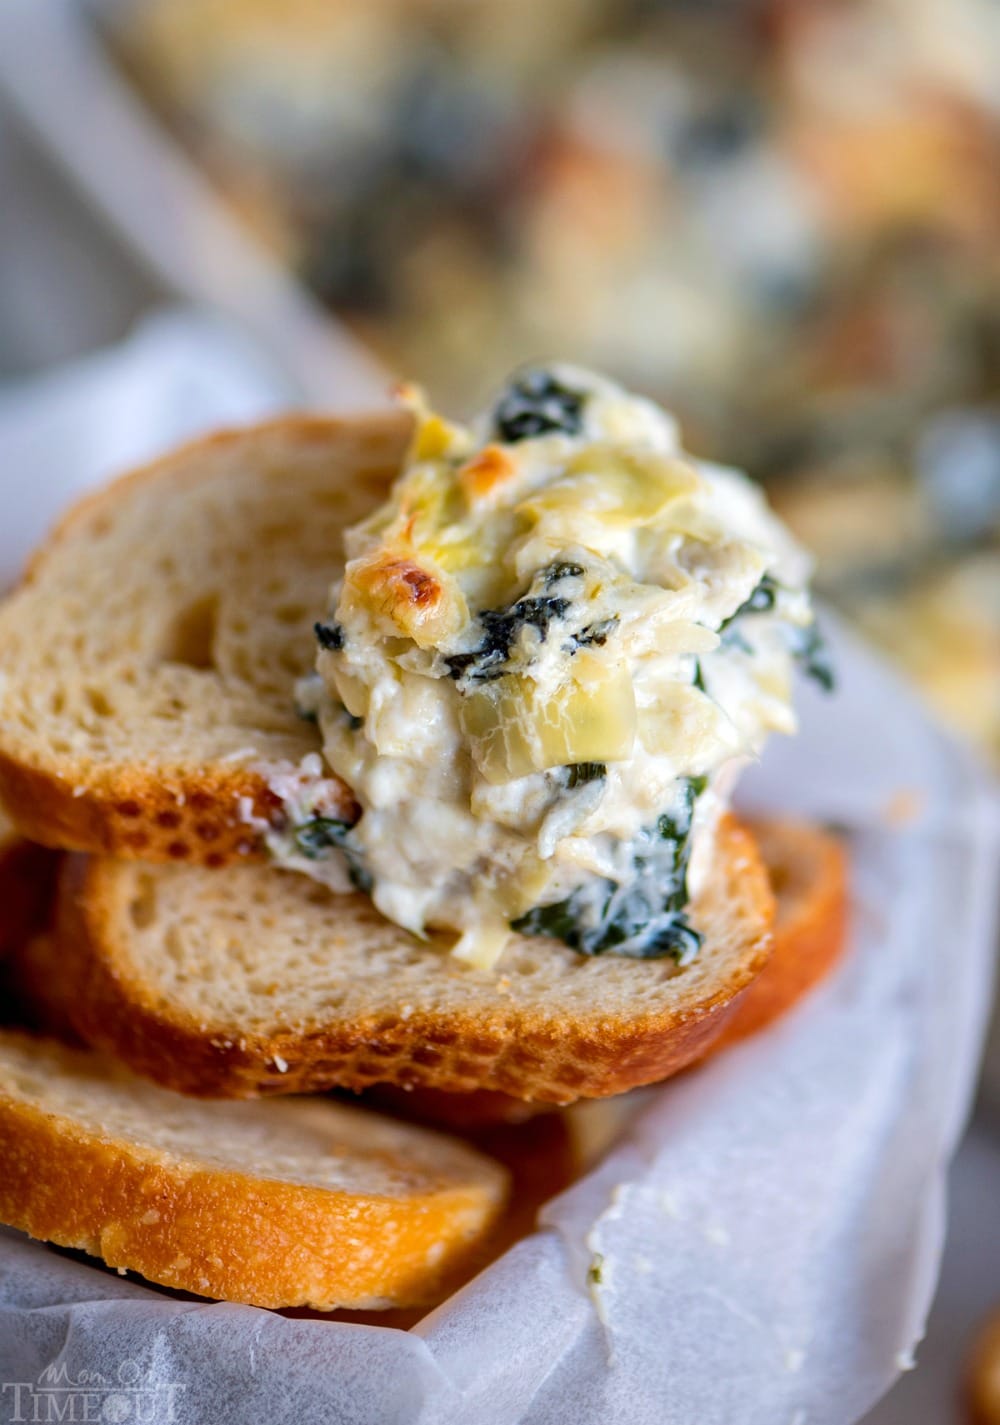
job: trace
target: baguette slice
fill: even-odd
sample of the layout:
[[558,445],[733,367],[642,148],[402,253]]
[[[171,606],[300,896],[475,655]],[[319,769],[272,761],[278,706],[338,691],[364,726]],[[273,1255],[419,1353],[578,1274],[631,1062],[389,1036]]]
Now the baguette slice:
[[845,948],[848,908],[847,860],[842,842],[835,835],[809,822],[792,819],[754,821],[752,829],[766,864],[776,900],[773,953],[767,965],[743,995],[732,1018],[713,1048],[721,1048],[762,1030],[796,1004],[830,972]]
[[[841,840],[818,825],[794,819],[758,819],[749,825],[765,862],[776,904],[773,953],[762,971],[743,992],[726,1027],[710,1049],[710,1053],[760,1031],[789,1010],[830,972],[845,948],[848,900],[846,855]],[[488,1091],[456,1094],[418,1088],[407,1091],[391,1085],[370,1090],[365,1100],[432,1125],[463,1131],[493,1124],[518,1123],[548,1107]],[[574,1114],[597,1113],[622,1100],[578,1105]]]
[[366,896],[335,896],[301,875],[250,865],[215,873],[192,867],[152,867],[100,858],[69,858],[61,886],[57,957],[62,974],[36,977],[65,1006],[81,1038],[170,1088],[201,1096],[238,1097],[395,1083],[459,1092],[496,1090],[518,1098],[556,1103],[605,1096],[664,1078],[705,1054],[768,957],[773,903],[765,870],[751,835],[730,820],[722,826],[715,872],[691,917],[706,935],[697,959],[680,970],[672,960],[641,961],[612,956],[587,958],[548,938],[517,938],[494,971],[459,964],[442,943],[418,941],[379,916]]
[[[710,1053],[762,1030],[791,1008],[832,970],[845,946],[848,902],[846,854],[839,838],[812,823],[787,819],[766,819],[753,822],[753,833],[764,858],[776,902],[773,951],[767,965],[741,996],[732,1016]],[[381,1085],[369,1091],[366,1101],[425,1123],[463,1131],[495,1124],[519,1123],[552,1105],[536,1104],[488,1089],[457,1094],[435,1089]],[[18,1021],[31,1023],[61,1037],[73,1037],[64,954],[52,936],[36,934],[10,960],[6,980],[0,967],[0,994],[7,985]],[[7,870],[16,842],[0,848],[0,905]],[[48,883],[58,858],[49,853],[44,875]]]
[[500,1165],[446,1136],[323,1100],[229,1104],[193,1102],[145,1082],[98,1055],[3,1031],[0,1044],[0,1221],[45,1240],[100,1256],[109,1266],[133,1270],[156,1283],[210,1297],[270,1307],[307,1305],[321,1310],[407,1305],[434,1301],[477,1262],[482,1245],[504,1202],[508,1175]]
[[[263,819],[275,805],[257,765],[296,763],[319,746],[315,729],[294,715],[292,682],[315,662],[314,620],[324,607],[329,585],[339,572],[342,530],[379,501],[400,462],[410,430],[409,416],[389,414],[343,421],[295,417],[198,441],[85,500],[66,517],[31,564],[21,588],[0,606],[0,800],[27,839],[60,848],[220,865],[254,849],[255,838],[239,812],[245,797]],[[345,812],[353,802],[342,788]]]

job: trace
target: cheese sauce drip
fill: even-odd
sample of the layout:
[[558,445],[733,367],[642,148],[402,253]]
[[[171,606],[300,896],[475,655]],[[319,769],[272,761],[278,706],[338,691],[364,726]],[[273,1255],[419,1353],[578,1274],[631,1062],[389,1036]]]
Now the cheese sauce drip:
[[362,814],[354,826],[303,813],[274,847],[288,861],[335,885],[345,869],[387,917],[419,935],[433,928],[456,933],[455,955],[484,967],[496,963],[514,930],[561,939],[581,952],[691,958],[700,941],[684,910],[710,866],[716,823],[740,764],[759,753],[768,732],[794,732],[791,685],[795,660],[828,681],[807,595],[808,561],[745,476],[686,456],[670,415],[588,371],[557,365],[522,371],[470,430],[445,422],[411,395],[418,422],[410,456],[386,503],[346,535],[347,566],[319,626],[317,675],[299,688],[299,701],[321,724],[326,762],[353,790]]

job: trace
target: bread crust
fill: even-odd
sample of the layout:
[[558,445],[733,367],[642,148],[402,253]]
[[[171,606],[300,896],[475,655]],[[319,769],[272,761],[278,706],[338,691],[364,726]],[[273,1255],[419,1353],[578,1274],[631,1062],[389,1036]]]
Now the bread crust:
[[[211,1166],[88,1129],[79,1122],[9,1096],[0,1083],[0,1220],[35,1237],[90,1253],[113,1267],[131,1270],[156,1283],[209,1297],[267,1307],[308,1306],[321,1310],[418,1305],[438,1300],[478,1261],[484,1238],[503,1204],[503,1170],[470,1155],[469,1181],[397,1198],[326,1189]],[[400,1126],[400,1155],[405,1152],[407,1128]],[[358,1131],[362,1138],[365,1111],[357,1109]]]
[[[156,862],[184,861],[214,867],[262,857],[260,824],[275,820],[280,808],[263,773],[237,763],[179,766],[171,769],[110,761],[95,768],[55,752],[44,758],[27,755],[25,749],[0,737],[0,802],[23,837],[51,848]],[[342,419],[300,415],[285,416],[247,429],[223,430],[191,442],[82,499],[64,515],[25,569],[20,588],[30,588],[44,580],[48,559],[70,540],[79,527],[128,494],[199,457],[243,443],[283,440],[291,450],[328,444],[349,433],[362,449],[368,442],[384,470],[385,485],[394,473],[386,452],[402,457],[413,424],[407,412],[389,411]],[[376,479],[374,470],[360,461],[357,473],[341,468],[336,477],[342,481]],[[344,786],[340,810],[345,817],[357,812],[352,796]],[[303,738],[302,754],[319,749],[319,740]],[[245,815],[251,808],[256,827]],[[330,772],[331,790],[338,781]]]
[[195,1096],[240,1098],[316,1091],[336,1087],[359,1090],[381,1082],[460,1093],[484,1089],[542,1103],[565,1104],[582,1097],[603,1097],[664,1079],[704,1056],[735,1012],[742,994],[764,967],[770,952],[774,904],[767,873],[752,836],[729,817],[719,830],[720,889],[738,921],[739,948],[725,980],[696,998],[611,1012],[598,1001],[590,1013],[568,1016],[557,1002],[543,1010],[512,1004],[498,991],[480,1011],[416,1011],[409,1016],[372,1015],[262,1034],[225,1032],[162,1000],[152,986],[134,982],[115,953],[101,861],[68,857],[62,880],[58,933],[66,994],[75,1028],[87,1043],[117,1055],[133,1069],[170,1088]]
[[[259,831],[250,825],[240,809],[253,807],[253,816],[267,822],[274,816],[278,805],[262,774],[244,768],[180,770],[167,780],[159,769],[155,774],[138,767],[109,768],[100,785],[86,787],[79,796],[63,777],[51,771],[27,766],[0,749],[0,799],[23,837],[47,848],[93,853],[151,862],[186,861],[217,868],[241,860],[264,860]],[[345,816],[354,803],[348,791],[344,788]]]
[[401,459],[413,429],[414,417],[405,409],[392,407],[344,417],[326,416],[298,412],[279,416],[247,426],[222,428],[174,446],[163,455],[84,495],[58,518],[45,540],[28,559],[20,581],[21,586],[31,584],[43,573],[46,557],[73,534],[77,525],[87,519],[108,501],[163,474],[197,454],[244,442],[250,434],[254,439],[280,437],[301,443],[322,444],[347,429],[369,432],[383,440],[387,434],[398,437],[399,454]]
[[761,1031],[787,1012],[828,975],[845,949],[849,906],[847,856],[841,839],[813,823],[792,819],[768,819],[749,823],[766,863],[776,899],[773,952],[768,963],[742,997],[730,1021],[713,1048],[713,1052]]
[[[766,864],[776,902],[773,951],[765,967],[741,995],[727,1025],[709,1051],[709,1055],[762,1030],[789,1011],[834,968],[845,948],[848,911],[847,858],[842,840],[815,824],[788,818],[770,818],[748,822]],[[457,1094],[419,1088],[409,1091],[383,1085],[367,1095],[376,1106],[383,1105],[421,1121],[463,1131],[500,1123],[516,1123],[551,1106],[530,1103],[488,1090]]]

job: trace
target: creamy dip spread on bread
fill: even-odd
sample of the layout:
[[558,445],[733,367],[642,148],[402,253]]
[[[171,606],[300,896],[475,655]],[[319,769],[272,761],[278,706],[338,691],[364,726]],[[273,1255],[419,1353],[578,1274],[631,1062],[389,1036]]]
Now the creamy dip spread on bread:
[[286,789],[287,828],[271,837],[276,855],[334,885],[346,873],[389,918],[419,936],[434,928],[455,933],[455,955],[485,968],[495,963],[514,932],[557,937],[582,953],[691,959],[700,943],[685,910],[711,866],[715,829],[740,765],[758,754],[768,733],[795,731],[791,679],[796,661],[828,682],[807,590],[810,563],[744,474],[692,458],[682,450],[675,421],[655,404],[583,369],[558,365],[522,370],[470,429],[447,422],[409,391],[417,422],[410,455],[385,504],[346,534],[347,567],[317,628],[317,671],[297,691],[302,710],[319,721],[326,765],[351,788],[361,813],[354,825],[320,814],[308,774]]

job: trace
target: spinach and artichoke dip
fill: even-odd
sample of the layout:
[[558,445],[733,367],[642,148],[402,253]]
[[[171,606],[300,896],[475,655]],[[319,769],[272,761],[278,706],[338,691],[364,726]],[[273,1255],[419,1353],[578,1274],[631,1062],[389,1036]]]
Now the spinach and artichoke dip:
[[792,675],[795,662],[829,682],[807,592],[809,562],[745,476],[684,454],[673,419],[658,407],[583,369],[558,365],[517,372],[490,411],[467,430],[428,411],[417,391],[406,392],[417,421],[411,454],[386,503],[346,534],[347,567],[317,628],[317,672],[297,688],[300,710],[320,723],[325,762],[351,788],[361,811],[353,826],[324,813],[320,759],[276,787],[286,806],[287,827],[270,838],[282,861],[339,887],[347,880],[370,893],[381,913],[419,936],[433,928],[456,933],[455,955],[485,968],[495,963],[513,932],[557,938],[582,953],[691,959],[700,944],[685,909],[711,865],[715,829],[740,765],[758,753],[768,732],[793,732]]

